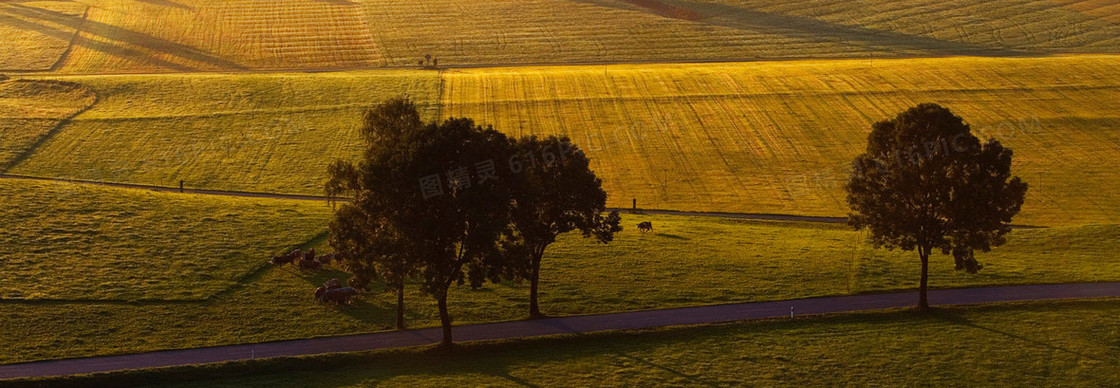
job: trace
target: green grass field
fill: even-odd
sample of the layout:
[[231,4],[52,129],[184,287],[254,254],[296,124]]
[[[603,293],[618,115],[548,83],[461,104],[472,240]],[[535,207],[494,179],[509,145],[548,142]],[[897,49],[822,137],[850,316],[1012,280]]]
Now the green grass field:
[[0,173],[17,162],[61,125],[63,121],[85,109],[95,102],[96,96],[90,89],[82,85],[68,82],[28,80],[0,80]]
[[68,124],[60,133],[38,148],[33,156],[10,172],[36,175],[175,186],[183,179],[189,187],[250,191],[291,192],[321,194],[327,165],[336,158],[357,156],[361,145],[356,140],[363,109],[387,98],[408,96],[422,106],[428,119],[436,118],[439,80],[436,72],[406,71],[312,75],[290,74],[249,75],[182,75],[65,77],[93,88],[100,98],[97,105]]
[[168,387],[254,387],[293,386],[343,387],[372,386],[722,386],[733,385],[802,386],[841,385],[908,386],[1010,385],[1019,386],[1111,386],[1120,383],[1120,329],[1114,324],[1120,305],[1116,299],[1095,301],[1018,303],[975,307],[953,307],[925,316],[907,311],[843,314],[820,317],[531,339],[466,345],[453,355],[414,349],[278,360],[268,360],[153,371],[127,372],[107,376],[45,380],[38,383],[57,387],[96,384],[133,384]]
[[0,180],[0,192],[4,198],[0,208],[6,224],[0,232],[0,257],[4,258],[0,275],[0,299],[7,301],[18,300],[107,301],[152,300],[160,301],[205,300],[221,292],[240,285],[245,277],[263,266],[270,256],[314,240],[322,231],[322,223],[331,210],[324,204],[313,205],[289,201],[272,201],[266,204],[242,198],[198,197],[133,190],[110,189],[61,183],[29,183],[22,181]]
[[1044,0],[950,1],[805,0],[777,3],[759,0],[543,0],[327,1],[297,0],[280,3],[261,0],[231,1],[211,0],[94,0],[86,2],[12,1],[0,6],[0,44],[21,48],[0,53],[0,69],[45,70],[62,58],[59,71],[71,73],[121,73],[260,70],[264,69],[346,69],[413,65],[428,53],[450,66],[643,62],[966,55],[993,56],[1069,53],[1120,53],[1120,10],[1107,1]]
[[[0,196],[18,200],[3,202],[5,219],[16,219],[0,236],[0,296],[1,363],[276,340],[388,330],[392,327],[394,297],[379,292],[363,295],[355,305],[341,309],[313,304],[311,290],[331,277],[347,278],[338,268],[303,275],[290,268],[257,270],[272,253],[303,243],[315,245],[330,212],[323,203],[197,196],[61,184],[30,184],[20,181],[0,181]],[[919,266],[912,254],[873,250],[844,225],[753,221],[698,217],[626,215],[626,230],[607,247],[567,235],[547,253],[542,276],[541,303],[545,314],[568,315],[915,289]],[[932,262],[932,287],[951,287],[1120,280],[1120,264],[1115,253],[1120,226],[1088,226],[1014,231],[1008,245],[978,258],[986,267],[977,276],[953,271],[951,258],[939,256]],[[453,287],[452,310],[456,324],[520,319],[527,314],[527,285],[510,282],[471,291],[468,286]],[[412,286],[408,295],[408,322],[411,328],[438,325],[434,302]],[[643,219],[653,221],[656,233],[639,234],[632,226]]]

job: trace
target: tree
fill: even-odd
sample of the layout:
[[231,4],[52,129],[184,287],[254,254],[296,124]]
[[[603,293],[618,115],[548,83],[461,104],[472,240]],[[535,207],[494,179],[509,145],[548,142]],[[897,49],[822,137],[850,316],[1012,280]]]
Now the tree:
[[538,303],[539,278],[542,258],[546,249],[559,235],[579,229],[585,237],[593,237],[603,243],[609,243],[620,229],[620,215],[615,211],[604,217],[607,196],[601,186],[601,180],[590,170],[588,158],[566,138],[551,137],[542,139],[528,137],[515,141],[515,154],[511,156],[510,165],[513,170],[513,203],[511,211],[512,229],[504,249],[515,263],[509,267],[517,269],[515,276],[530,281],[529,316],[535,318],[542,317]]
[[329,243],[335,251],[341,255],[343,264],[355,277],[359,286],[367,285],[373,279],[379,277],[384,280],[388,289],[396,293],[397,300],[395,324],[397,329],[404,329],[404,301],[405,283],[408,278],[416,275],[412,257],[417,254],[415,247],[388,223],[389,209],[383,206],[384,196],[370,195],[380,188],[367,186],[377,182],[371,174],[380,173],[384,163],[388,163],[392,152],[384,147],[399,141],[406,135],[420,130],[422,126],[417,109],[409,100],[395,98],[366,111],[360,133],[366,149],[362,162],[358,165],[344,161],[336,161],[328,167],[329,179],[326,186],[327,197],[352,196],[355,200],[341,205],[329,227],[330,234]]
[[1004,243],[1012,219],[1020,210],[1028,185],[1010,174],[1012,152],[993,139],[983,143],[972,133],[970,126],[947,109],[935,104],[922,104],[900,113],[896,118],[873,124],[865,153],[854,159],[852,174],[847,184],[850,224],[857,229],[869,228],[874,246],[909,251],[917,250],[921,264],[919,310],[928,311],[927,287],[929,257],[936,250],[954,257],[957,269],[974,273],[982,268],[973,255],[976,250],[985,252]]
[[[448,288],[455,283],[464,281],[467,266],[499,267],[499,256],[498,242],[509,226],[510,194],[502,172],[494,168],[492,176],[483,177],[477,172],[499,160],[508,160],[510,142],[501,132],[477,127],[470,119],[451,119],[438,124],[421,125],[415,106],[404,100],[393,100],[380,105],[366,115],[366,125],[362,134],[366,144],[366,152],[358,166],[337,162],[331,167],[332,178],[327,185],[328,196],[350,192],[355,197],[350,206],[358,208],[362,216],[353,216],[342,210],[335,215],[335,223],[360,226],[336,227],[341,231],[355,230],[354,234],[380,237],[376,241],[383,245],[379,252],[397,252],[392,257],[409,270],[399,271],[419,278],[423,291],[437,300],[443,330],[442,346],[451,346],[451,319],[447,302]],[[375,263],[377,255],[363,259]]]

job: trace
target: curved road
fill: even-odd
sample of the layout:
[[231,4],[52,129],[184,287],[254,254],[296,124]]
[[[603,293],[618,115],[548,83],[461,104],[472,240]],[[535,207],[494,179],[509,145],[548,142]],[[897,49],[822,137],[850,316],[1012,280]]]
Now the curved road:
[[[916,301],[916,291],[905,292],[829,297],[679,308],[552,318],[537,320],[501,322],[460,326],[454,328],[453,335],[457,342],[533,337],[539,336],[699,324],[782,317],[871,310],[913,306]],[[432,328],[252,344],[153,352],[110,356],[0,365],[0,379],[21,378],[92,373],[245,360],[257,358],[284,357],[416,346],[438,343],[441,333],[440,327]],[[1120,297],[1120,282],[996,287],[932,290],[929,295],[931,304],[949,305],[1076,298]]]

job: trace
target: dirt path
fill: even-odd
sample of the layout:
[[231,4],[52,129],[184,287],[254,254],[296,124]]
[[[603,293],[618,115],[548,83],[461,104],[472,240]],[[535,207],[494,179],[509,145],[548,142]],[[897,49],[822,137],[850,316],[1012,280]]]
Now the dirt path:
[[[457,342],[493,340],[616,330],[624,330],[784,317],[908,307],[916,303],[916,291],[906,292],[845,296],[707,306],[563,317],[538,320],[504,322],[459,326],[452,331]],[[0,365],[0,379],[80,374],[246,360],[258,358],[285,357],[429,345],[439,342],[441,332],[439,327],[422,329],[263,343],[177,350],[99,357]],[[1120,282],[1105,283],[1062,284],[932,290],[929,296],[931,303],[937,305],[950,305],[1079,298],[1120,297]]]

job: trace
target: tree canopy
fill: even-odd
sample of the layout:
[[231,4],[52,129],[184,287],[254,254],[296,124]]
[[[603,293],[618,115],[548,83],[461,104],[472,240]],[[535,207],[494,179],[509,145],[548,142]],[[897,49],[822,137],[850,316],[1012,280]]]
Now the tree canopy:
[[972,134],[970,126],[949,110],[936,104],[922,104],[898,114],[894,119],[874,123],[865,153],[854,159],[852,173],[847,184],[850,224],[858,229],[869,228],[874,246],[918,252],[921,263],[919,309],[929,309],[927,294],[928,260],[934,250],[954,256],[957,269],[974,273],[982,268],[975,256],[976,251],[986,252],[1005,242],[1005,235],[1011,231],[1011,219],[1020,211],[1028,185],[1011,174],[1012,151],[994,139],[983,142]]

